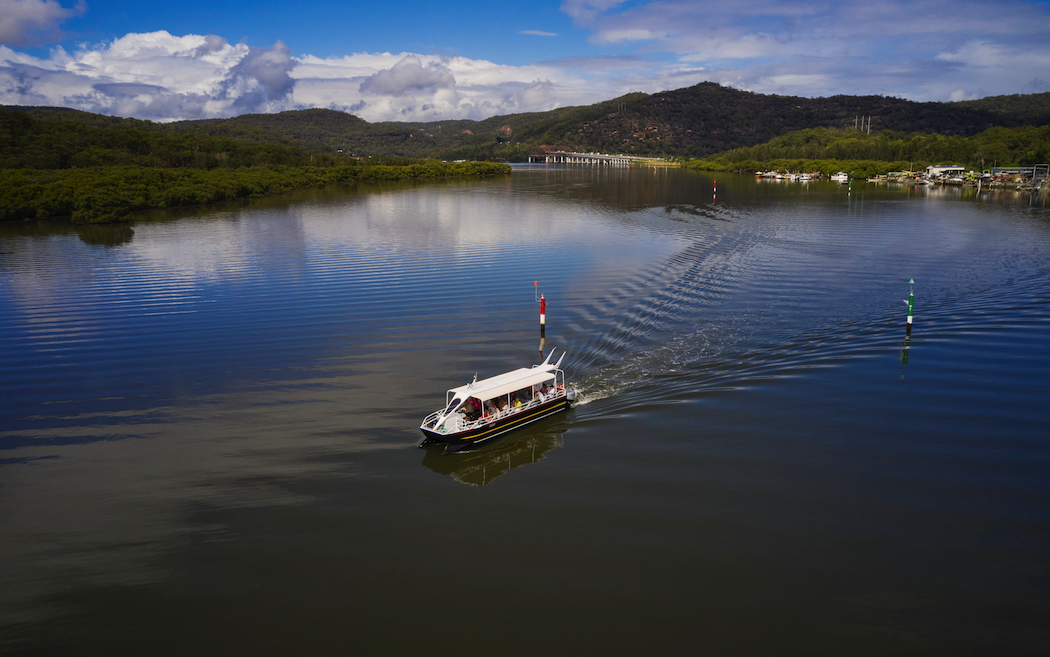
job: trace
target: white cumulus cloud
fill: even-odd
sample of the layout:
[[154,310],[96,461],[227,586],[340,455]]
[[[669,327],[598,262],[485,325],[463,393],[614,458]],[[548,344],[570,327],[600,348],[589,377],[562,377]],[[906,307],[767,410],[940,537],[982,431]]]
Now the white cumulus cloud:
[[441,89],[452,89],[456,83],[454,75],[442,62],[431,61],[425,67],[418,56],[408,55],[389,69],[381,70],[366,78],[361,84],[360,90],[364,94],[372,94],[392,96],[403,96],[414,93],[425,92],[434,92]]
[[0,0],[0,43],[19,46],[51,41],[56,41],[62,37],[58,26],[68,18],[82,15],[86,10],[85,0],[79,0],[73,8],[65,8],[54,0]]
[[511,66],[457,56],[379,53],[357,53],[337,58],[302,57],[292,74],[296,81],[293,95],[296,107],[324,107],[351,112],[367,121],[427,121],[458,118],[481,119],[494,115],[528,111],[542,111],[568,105],[590,104],[638,89],[636,80],[629,81],[603,71],[582,73],[565,66],[538,64]]
[[[424,121],[461,118],[480,119],[495,115],[593,103],[636,90],[654,91],[684,84],[669,79],[679,70],[676,66],[660,76],[641,77],[642,61],[634,59],[627,70],[619,59],[606,60],[603,66],[585,67],[574,61],[513,66],[457,56],[407,53],[357,53],[340,57],[294,56],[281,41],[266,49],[231,43],[216,35],[175,35],[163,31],[129,35],[101,44],[81,44],[73,53],[56,46],[47,58],[37,58],[0,45],[0,104],[61,106],[99,113],[162,121],[227,117],[250,112],[269,112],[316,107],[349,111],[369,121]],[[695,76],[685,84],[701,81]]]
[[252,48],[244,44],[231,45],[219,37],[191,35],[178,37],[162,31],[153,33],[133,34],[93,47],[83,46],[71,55],[60,47],[54,49],[48,59],[36,59],[0,45],[0,103],[15,105],[45,105],[71,107],[93,112],[163,121],[196,118],[225,117],[248,112],[278,111],[292,108],[291,92],[294,82],[289,74],[296,63],[287,47],[278,42],[270,48]]

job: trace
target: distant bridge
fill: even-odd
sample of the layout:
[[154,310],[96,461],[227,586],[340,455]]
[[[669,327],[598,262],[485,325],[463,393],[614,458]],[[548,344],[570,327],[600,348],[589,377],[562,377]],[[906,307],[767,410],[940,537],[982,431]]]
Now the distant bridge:
[[528,162],[564,163],[618,166],[628,166],[633,158],[620,155],[610,155],[591,153],[573,153],[562,151],[554,151],[530,156]]

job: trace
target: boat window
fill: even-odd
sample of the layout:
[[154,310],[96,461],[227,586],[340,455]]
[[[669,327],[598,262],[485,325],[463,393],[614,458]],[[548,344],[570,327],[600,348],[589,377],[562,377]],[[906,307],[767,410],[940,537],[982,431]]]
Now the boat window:
[[444,415],[447,415],[455,410],[463,401],[462,399],[457,397],[451,402],[444,412]]

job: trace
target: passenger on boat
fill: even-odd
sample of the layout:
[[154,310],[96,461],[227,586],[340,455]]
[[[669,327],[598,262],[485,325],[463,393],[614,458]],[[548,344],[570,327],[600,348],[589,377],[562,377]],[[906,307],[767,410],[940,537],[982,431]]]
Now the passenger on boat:
[[475,421],[480,417],[481,403],[477,398],[471,397],[464,406],[464,411],[467,419],[471,421]]
[[499,411],[493,400],[487,400],[485,406],[485,413],[486,417],[496,415]]

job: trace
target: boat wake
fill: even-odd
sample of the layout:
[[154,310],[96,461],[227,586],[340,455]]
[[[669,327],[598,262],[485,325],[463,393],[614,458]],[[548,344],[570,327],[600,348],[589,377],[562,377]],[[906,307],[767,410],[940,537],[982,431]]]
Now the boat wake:
[[[624,321],[611,321],[574,361],[571,382],[578,394],[577,417],[585,418],[659,403],[677,403],[720,391],[746,389],[769,380],[813,375],[816,371],[867,358],[900,358],[904,343],[906,310],[900,299],[907,296],[908,287],[900,282],[882,289],[857,279],[854,292],[829,298],[819,289],[794,282],[790,294],[784,293],[785,282],[774,272],[765,271],[746,243],[741,250],[698,262],[684,271],[669,264],[667,271],[678,269],[673,280],[620,315]],[[1050,274],[1045,268],[1034,263],[1026,279],[999,280],[995,272],[974,276],[966,290],[919,290],[918,332],[910,338],[913,345],[964,335],[991,321],[994,332],[1011,330],[1021,316],[1045,323],[1050,312],[1041,296]],[[1004,286],[1010,286],[1011,307],[1002,306]]]

